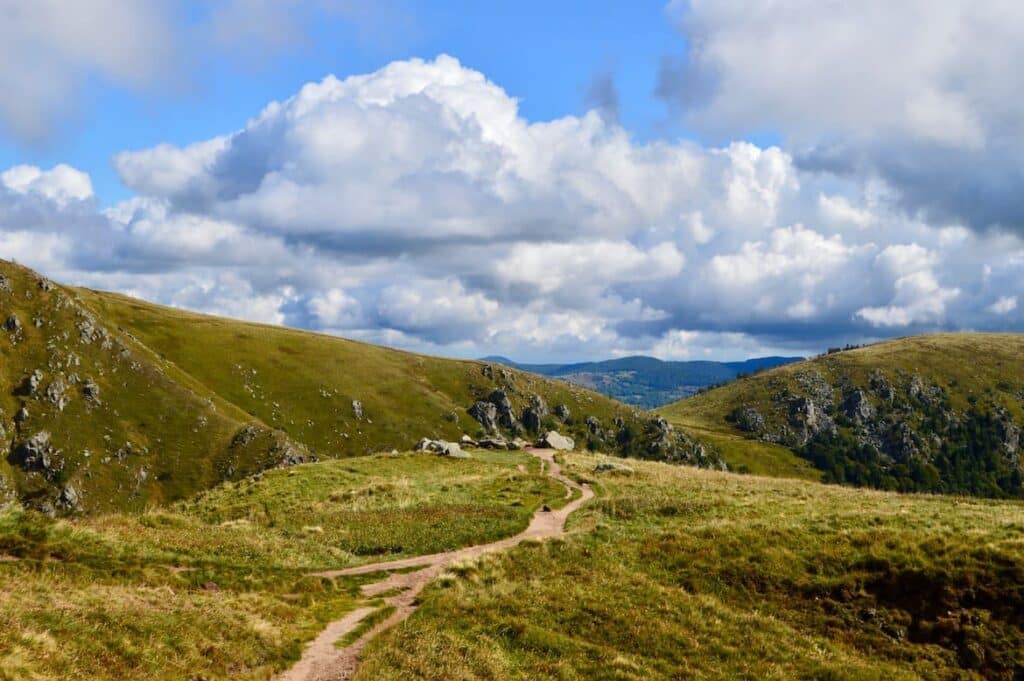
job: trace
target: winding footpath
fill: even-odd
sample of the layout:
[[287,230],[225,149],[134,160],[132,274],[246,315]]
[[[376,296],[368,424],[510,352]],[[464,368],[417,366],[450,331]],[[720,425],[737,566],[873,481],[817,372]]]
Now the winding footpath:
[[369,599],[390,593],[382,599],[386,606],[394,606],[394,611],[388,618],[374,626],[347,647],[336,647],[335,643],[357,628],[364,619],[377,609],[372,607],[361,607],[332,623],[306,648],[301,659],[291,668],[277,677],[278,681],[347,681],[354,675],[362,652],[368,643],[383,632],[408,618],[418,607],[417,598],[423,588],[455,562],[514,547],[525,540],[563,536],[567,517],[593,496],[593,491],[585,484],[581,485],[563,475],[559,466],[554,460],[554,450],[533,449],[528,452],[539,458],[550,477],[566,486],[566,498],[571,498],[575,489],[582,494],[555,512],[538,510],[525,530],[516,535],[490,543],[467,547],[452,551],[318,573],[314,575],[332,578],[388,571],[418,569],[400,573],[392,573],[380,581],[362,586],[362,595]]

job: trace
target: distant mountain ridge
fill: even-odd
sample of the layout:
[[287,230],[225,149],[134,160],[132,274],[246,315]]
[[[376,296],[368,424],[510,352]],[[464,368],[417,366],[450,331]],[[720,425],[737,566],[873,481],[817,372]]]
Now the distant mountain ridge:
[[740,376],[762,370],[803,360],[803,357],[770,356],[730,362],[721,362],[701,360],[685,361],[665,361],[653,357],[637,355],[603,361],[562,364],[539,364],[519,363],[503,356],[488,356],[483,361],[499,363],[513,368],[563,380],[600,392],[625,403],[649,409],[665,405],[682,398],[694,395],[702,389],[733,380]]

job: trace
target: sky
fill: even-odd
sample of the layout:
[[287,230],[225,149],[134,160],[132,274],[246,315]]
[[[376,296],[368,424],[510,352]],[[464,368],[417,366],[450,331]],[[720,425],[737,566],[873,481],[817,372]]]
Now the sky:
[[643,353],[669,359],[729,359],[768,354],[812,354],[833,346],[942,330],[1024,331],[1024,99],[1015,74],[1024,52],[1024,7],[1010,1],[847,2],[813,0],[650,2],[450,2],[319,0],[214,0],[192,4],[144,0],[0,0],[0,253],[63,282],[113,290],[184,308],[331,333],[436,354],[467,357],[501,354],[523,361],[575,361]]

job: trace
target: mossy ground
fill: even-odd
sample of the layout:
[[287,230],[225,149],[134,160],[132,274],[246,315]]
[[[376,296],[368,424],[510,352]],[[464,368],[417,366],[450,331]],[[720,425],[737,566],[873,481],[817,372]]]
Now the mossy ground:
[[492,540],[521,531],[541,503],[554,504],[564,496],[564,488],[541,475],[537,462],[526,454],[509,452],[479,452],[467,461],[422,454],[382,455],[319,463],[266,473],[258,482],[229,483],[189,502],[139,515],[112,514],[77,520],[57,520],[13,509],[0,515],[0,679],[118,679],[265,678],[297,659],[304,643],[317,635],[324,624],[354,607],[357,579],[329,580],[306,576],[311,571],[439,551]]
[[423,594],[423,606],[406,624],[372,643],[358,679],[609,679],[750,678],[880,679],[1019,678],[1024,668],[1024,503],[894,494],[635,462],[633,475],[593,474],[598,457],[575,454],[566,457],[569,471],[596,484],[600,496],[570,519],[571,536],[487,557],[438,582]]

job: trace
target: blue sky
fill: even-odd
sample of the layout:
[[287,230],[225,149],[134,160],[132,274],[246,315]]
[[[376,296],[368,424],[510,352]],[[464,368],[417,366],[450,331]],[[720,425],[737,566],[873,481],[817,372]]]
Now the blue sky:
[[0,256],[19,260],[61,281],[117,290],[165,304],[319,331],[444,355],[504,355],[523,361],[572,361],[642,353],[668,358],[733,359],[751,355],[812,353],[837,345],[942,330],[1024,331],[1024,99],[1017,82],[1024,53],[1024,9],[996,1],[820,3],[816,0],[510,3],[324,0],[215,0],[187,5],[163,0],[0,0],[0,246]]
[[[314,15],[302,40],[270,55],[246,54],[237,57],[221,54],[202,59],[201,67],[186,74],[184,83],[157,84],[139,91],[121,87],[102,77],[92,77],[83,89],[88,93],[72,106],[76,113],[44,142],[27,144],[10,137],[0,137],[0,168],[22,163],[48,166],[63,162],[89,171],[100,200],[109,204],[131,196],[111,166],[111,157],[121,150],[146,148],[162,143],[181,145],[236,129],[269,101],[289,98],[302,84],[328,76],[372,72],[394,60],[451,53],[469,67],[482,71],[520,101],[522,115],[529,120],[548,120],[584,111],[588,87],[598,75],[612,74],[620,94],[622,124],[639,139],[692,136],[654,95],[660,58],[685,51],[685,41],[661,2],[648,0],[631,3],[569,0],[562,2],[416,2],[396,1],[359,20]],[[201,19],[204,3],[198,3],[177,19],[186,24]]]

